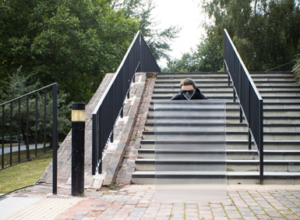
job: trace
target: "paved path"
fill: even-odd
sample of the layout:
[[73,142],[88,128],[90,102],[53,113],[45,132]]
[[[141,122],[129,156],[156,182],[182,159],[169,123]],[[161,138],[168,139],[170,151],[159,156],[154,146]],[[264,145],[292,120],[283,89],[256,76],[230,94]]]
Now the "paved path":
[[[54,196],[50,194],[51,186],[40,184],[23,191],[16,192],[8,196],[9,199],[0,200],[0,207],[5,206],[6,201],[11,203],[15,198],[14,206],[18,206],[17,202],[22,196],[23,200],[27,198],[29,202],[34,198],[39,198],[36,203],[30,204],[22,211],[17,211],[7,219],[15,219],[21,216],[27,219],[48,219],[65,220],[69,219],[80,220],[123,220],[154,219],[158,220],[181,219],[191,220],[198,219],[213,219],[217,220],[230,219],[243,219],[247,220],[258,219],[271,219],[275,220],[284,219],[300,219],[300,186],[257,186],[253,185],[243,186],[227,186],[228,202],[218,203],[158,203],[154,201],[155,190],[155,186],[151,185],[146,186],[134,185],[128,185],[116,190],[108,190],[102,189],[101,191],[89,190],[85,190],[85,197],[70,197],[70,189],[59,189],[60,195]],[[1,210],[1,215],[7,216],[6,210]],[[50,211],[51,215],[44,214]]]

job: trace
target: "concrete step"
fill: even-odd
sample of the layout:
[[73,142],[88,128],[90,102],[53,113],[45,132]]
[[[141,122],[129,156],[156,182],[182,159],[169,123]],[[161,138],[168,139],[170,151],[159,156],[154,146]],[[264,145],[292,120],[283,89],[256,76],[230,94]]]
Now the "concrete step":
[[[300,142],[299,140],[285,140],[281,141],[279,140],[273,141],[269,141],[265,140],[264,143],[264,150],[299,150]],[[236,149],[243,150],[247,150],[248,148],[248,141],[246,140],[226,140],[226,149],[232,149],[232,150]],[[155,149],[155,144],[154,146],[155,140],[153,139],[149,140],[143,139],[145,140],[141,140],[141,149]],[[168,145],[166,143],[166,147],[170,146],[170,149],[178,148],[180,149],[184,144],[185,148],[189,149],[189,144],[193,150],[196,146],[192,144],[182,143],[178,143],[176,144],[172,143]],[[252,149],[256,149],[256,148],[252,141],[251,148]],[[213,148],[214,144],[212,144]]]
[[[209,90],[213,90],[222,91],[228,89],[233,89],[232,85],[229,86],[228,84],[226,85],[201,85],[201,87],[199,87],[201,91],[204,89]],[[154,87],[154,91],[159,90],[171,90],[180,91],[180,87],[179,84],[174,86],[172,85],[170,86],[162,84],[157,85],[157,83]]]
[[[164,146],[167,149],[173,150],[176,149],[182,149],[182,146],[184,146],[186,150],[187,149],[192,150],[198,147],[199,147],[199,143],[202,144],[201,142],[190,143],[184,142],[185,143],[177,142],[176,144],[169,142],[171,143],[166,142]],[[248,140],[227,140],[225,141],[226,147],[226,149],[232,149],[247,150],[248,148]],[[154,139],[148,140],[144,139],[142,140],[141,141],[141,149],[155,149],[155,141]],[[220,142],[215,142],[217,143],[211,143],[211,148],[219,147],[220,146]],[[252,141],[251,145],[251,149],[256,149],[256,148]],[[204,143],[208,146],[210,145],[206,142],[202,142]]]
[[[210,118],[202,118],[197,119],[193,118],[193,123],[207,123],[205,122],[214,123],[221,123],[225,122],[223,120],[219,120]],[[225,123],[239,123],[240,121],[239,117],[232,116],[228,116],[225,121],[227,122]],[[154,117],[152,116],[148,116],[147,119],[147,123],[154,123],[155,121]],[[173,123],[181,123],[186,119],[176,119],[177,120],[172,119],[173,121]],[[164,120],[160,119],[160,122],[163,123],[168,123],[171,121],[167,119]],[[187,117],[186,120],[191,120],[188,118]],[[268,122],[267,120],[266,123]]]
[[[233,96],[215,96],[205,95],[207,98],[211,100],[216,99],[223,99],[227,101],[225,102],[232,102],[233,100]],[[166,101],[171,100],[172,96],[152,96],[152,101]],[[237,101],[239,100],[237,99],[236,99]]]
[[227,77],[228,73],[226,72],[170,72],[172,73],[168,72],[159,72],[161,73],[157,73],[157,77],[164,76],[182,76],[186,78],[193,78],[191,77],[200,75],[202,76],[204,75],[209,76],[209,75],[213,76],[220,75],[226,75]]
[[[201,140],[203,139],[208,141],[219,140],[224,140],[224,131],[216,132],[218,131],[214,132],[208,130],[207,128],[208,131],[200,132],[194,132],[190,131],[184,132],[186,131],[177,132],[179,131],[173,132],[154,132],[146,132],[148,131],[143,132],[143,139],[145,140],[152,139],[170,141],[196,141]],[[248,140],[248,132],[226,132],[226,140]],[[159,135],[155,137],[155,134]]]
[[281,140],[299,140],[300,142],[300,132],[266,132],[265,130],[264,135],[264,139],[265,141],[269,141],[274,140],[274,141]]
[[[265,150],[264,153],[264,160],[300,160],[300,150],[282,150],[284,151],[276,150]],[[257,150],[231,150],[227,149],[225,152],[226,154],[226,158],[230,160],[258,160],[259,156]],[[192,160],[194,154],[208,155],[210,152],[207,153],[202,151],[195,151],[186,152],[184,147],[183,146],[181,150],[168,150],[164,151],[160,150],[159,152],[161,153],[170,155],[170,157],[176,156],[176,154],[180,154],[182,156],[186,155],[187,158],[191,158]],[[155,149],[140,149],[139,148],[138,153],[140,159],[155,159],[156,155]],[[215,151],[211,152],[215,154]],[[224,153],[224,151],[223,151],[219,153]]]
[[265,116],[263,122],[263,124],[288,124],[286,123],[291,124],[299,124],[300,122],[300,117],[292,116],[281,116],[283,117],[275,116],[276,117],[270,116]]
[[[217,75],[196,75],[192,76],[192,78],[194,81],[197,80],[224,80],[224,79],[228,80],[228,75],[223,74],[219,74]],[[187,77],[183,76],[173,75],[164,76],[158,75],[156,79],[156,83],[158,81],[172,80],[176,80],[176,81],[185,79]]]
[[[248,128],[246,124],[244,123],[237,123],[235,124],[225,124],[226,127],[226,131],[232,131],[243,132],[247,132],[248,130]],[[163,123],[155,124],[161,128],[159,129],[164,129],[167,131],[171,131],[178,128],[186,126],[186,125],[185,121],[184,123],[179,123],[175,124],[171,123]],[[216,127],[222,125],[217,123],[215,124],[210,123],[204,124],[198,124],[194,123],[196,124],[190,124],[190,126],[192,126],[197,127],[197,131],[198,129],[199,131],[207,129],[207,127]],[[155,128],[154,125],[154,123],[146,123],[145,126],[145,131],[151,131],[153,132]],[[194,128],[189,128],[192,129]]]
[[300,124],[264,124],[264,131],[267,132],[300,132]]
[[267,72],[258,71],[254,72],[250,72],[251,77],[254,76],[262,76],[266,77],[281,76],[294,76],[293,72],[285,71],[273,71]]
[[[180,117],[187,113],[187,112],[195,114],[197,114],[200,116],[205,112],[204,114],[208,116],[219,116],[223,111],[224,113],[225,109],[222,111],[217,111],[214,109],[206,108],[204,109],[195,109],[195,111],[186,111],[185,109],[181,109],[176,111],[175,110],[161,111],[149,111],[149,116],[157,116],[155,117],[164,116],[169,116]],[[226,109],[226,116],[234,116],[238,117],[240,114],[240,113],[239,109],[235,110],[236,109]]]
[[289,102],[265,102],[263,103],[263,107],[264,111],[266,109],[299,109],[300,107],[300,102],[291,101]]
[[[223,160],[188,160],[160,160],[158,161],[154,159],[140,159],[138,158],[135,162],[136,167],[135,167],[137,171],[155,171],[155,166],[159,166],[160,170],[166,170],[166,172],[170,172],[183,171],[181,172],[190,171],[199,171],[206,170],[209,165],[210,171],[208,172],[214,171],[216,172],[224,169],[226,164],[226,170],[238,172],[243,171],[259,171],[259,160],[232,160],[226,159],[225,164]],[[300,160],[264,160],[264,172],[300,172]]]
[[299,150],[300,142],[299,140],[268,140],[264,140],[264,150]]
[[[204,86],[210,86],[212,87],[217,85],[218,86],[228,86],[228,81],[224,80],[217,81],[215,80],[204,80],[198,81],[200,80],[195,80],[196,85],[201,89]],[[179,87],[180,81],[156,81],[156,85],[165,86],[171,86],[180,88]]]
[[[300,182],[300,173],[298,172],[264,172],[264,184],[281,184],[290,185],[299,184]],[[226,174],[227,183],[228,185],[241,184],[260,184],[259,176],[259,172],[252,171],[246,172],[237,172],[227,171]],[[133,173],[132,178],[132,182],[135,184],[155,184],[155,171],[137,171]],[[173,175],[174,177],[174,172],[173,174],[169,173],[171,174],[165,174],[165,177],[168,178],[168,176]],[[180,177],[185,178],[184,174],[180,174],[183,175]]]
[[[299,105],[299,109],[264,109],[263,113],[265,117],[266,116],[271,116],[275,117],[276,116],[281,117],[300,116],[300,107]],[[161,114],[167,115],[168,114],[177,115],[175,114],[182,115],[182,113],[186,112],[185,109],[172,109],[172,107],[171,107],[167,109],[166,109],[162,112],[156,112],[156,114],[157,116]],[[239,116],[240,114],[240,110],[239,106],[228,106],[228,109],[226,106],[226,116]],[[210,108],[210,106],[207,106],[207,108],[199,107],[200,108],[195,108],[195,111],[199,111],[199,113],[205,111],[215,111],[215,109],[214,108]],[[148,116],[153,116],[155,115],[154,110],[155,109],[151,108],[150,107]]]

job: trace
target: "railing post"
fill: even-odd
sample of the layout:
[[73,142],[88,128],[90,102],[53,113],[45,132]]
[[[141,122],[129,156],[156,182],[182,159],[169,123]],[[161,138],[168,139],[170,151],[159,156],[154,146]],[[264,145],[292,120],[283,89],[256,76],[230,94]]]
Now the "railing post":
[[248,128],[248,149],[251,150],[252,148],[252,142],[250,128]]
[[73,103],[72,108],[72,165],[71,188],[71,194],[74,196],[80,195],[84,193],[84,160],[85,152],[84,154],[85,148],[84,150],[85,142],[85,104],[83,103]]
[[259,103],[259,124],[259,137],[258,144],[259,142],[260,159],[260,183],[262,186],[264,179],[264,152],[263,135],[263,100],[260,100]]
[[4,104],[2,107],[2,156],[1,154],[2,160],[2,170],[4,167],[4,122],[5,124],[4,115]]
[[97,139],[96,141],[97,135],[97,126],[96,122],[97,124],[96,114],[93,114],[92,117],[92,175],[95,175],[96,174],[97,160]]
[[57,84],[54,84],[53,87],[53,122],[52,137],[53,147],[52,145],[53,151],[53,164],[52,162],[53,171],[52,180],[53,194],[57,194],[57,143],[58,145],[57,136]]

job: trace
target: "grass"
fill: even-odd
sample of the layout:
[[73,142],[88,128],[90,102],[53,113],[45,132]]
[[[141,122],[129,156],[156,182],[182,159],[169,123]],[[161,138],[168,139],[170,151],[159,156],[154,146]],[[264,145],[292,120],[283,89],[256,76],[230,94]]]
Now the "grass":
[[[10,155],[11,154],[7,153],[5,154],[4,155],[4,168],[8,167],[10,164]],[[12,155],[12,164],[14,164],[18,163],[18,152],[13,152]],[[25,150],[20,152],[20,162],[25,161],[26,159],[26,152]],[[35,149],[33,149],[29,151],[30,157],[35,157]],[[44,153],[44,149],[42,148],[38,149],[37,150],[37,155],[42,154]],[[0,155],[0,166],[2,166],[2,155]],[[46,147],[46,152],[52,150],[50,147]]]
[[[0,193],[6,193],[25,186],[33,184],[40,178],[51,161],[52,159],[52,151],[46,154],[35,158],[30,161],[24,162],[14,166],[5,169],[0,171]],[[5,154],[4,161],[7,167],[9,163],[9,154]],[[14,151],[13,155],[13,161],[17,161],[18,157],[18,153]],[[34,150],[30,150],[30,155],[34,157]],[[43,153],[43,149],[38,149],[38,154]],[[0,156],[0,162],[2,162],[2,158]],[[21,155],[25,154],[24,150]],[[45,149],[50,151],[50,148]]]

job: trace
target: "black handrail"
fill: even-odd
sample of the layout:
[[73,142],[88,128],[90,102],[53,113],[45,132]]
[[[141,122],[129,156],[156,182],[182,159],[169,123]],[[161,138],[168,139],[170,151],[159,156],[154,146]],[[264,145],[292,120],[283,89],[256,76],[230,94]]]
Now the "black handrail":
[[277,70],[275,71],[292,71],[294,64],[295,66],[296,61],[294,60],[295,61],[291,61],[289,62],[278,66],[267,70],[265,72],[273,71]]
[[138,32],[130,46],[114,76],[100,100],[92,115],[92,175],[96,175],[96,169],[100,174],[102,171],[102,160],[103,152],[107,143],[109,140],[113,141],[113,129],[116,121],[119,115],[123,116],[123,103],[127,96],[129,96],[131,82],[135,80],[135,72],[160,72],[160,69],[140,32]]
[[[53,159],[53,194],[57,194],[57,145],[58,141],[57,136],[57,82],[49,85],[16,98],[1,104],[0,103],[1,115],[1,130],[2,153],[1,157],[2,161],[0,170],[7,168],[32,159],[39,156],[43,155],[46,153],[51,152],[51,150],[47,151],[46,148],[47,139],[46,136],[47,112],[46,108],[47,104],[47,90],[52,89],[52,139],[53,147],[52,145]],[[25,147],[26,145],[26,158],[24,159],[21,158],[21,122],[22,117],[25,120],[26,128]],[[31,118],[34,117],[34,138],[35,136],[34,145],[34,156],[30,156],[29,135],[29,118]],[[13,136],[17,136],[18,144],[17,148],[18,156],[17,161],[14,161],[12,156],[13,154],[13,149],[12,144]],[[42,153],[38,153],[38,142],[39,132],[44,134],[39,136],[43,138],[43,149]],[[5,132],[9,133],[9,152],[5,153]],[[39,97],[43,97],[44,101],[41,112],[38,108],[40,106],[38,105],[39,91],[43,94]],[[30,98],[34,99],[34,113],[31,116],[29,107],[30,103]],[[5,167],[4,161],[5,155],[9,154],[9,165]],[[43,121],[43,128],[39,130],[38,125],[39,121]],[[17,135],[13,135],[13,124],[15,124],[17,128],[15,132],[17,132]],[[17,104],[17,109],[14,113],[16,117],[13,116],[13,106]],[[26,114],[22,116],[21,111],[22,107],[26,109]],[[22,100],[26,104],[22,106]]]
[[224,29],[224,62],[226,67],[228,71],[229,77],[233,81],[234,95],[234,102],[237,95],[240,102],[241,111],[240,112],[240,121],[242,121],[242,111],[244,115],[249,128],[249,149],[251,149],[251,136],[258,150],[260,163],[260,184],[263,184],[264,172],[264,167],[263,136],[263,100],[250,75],[238,52],[229,35],[226,29]]

